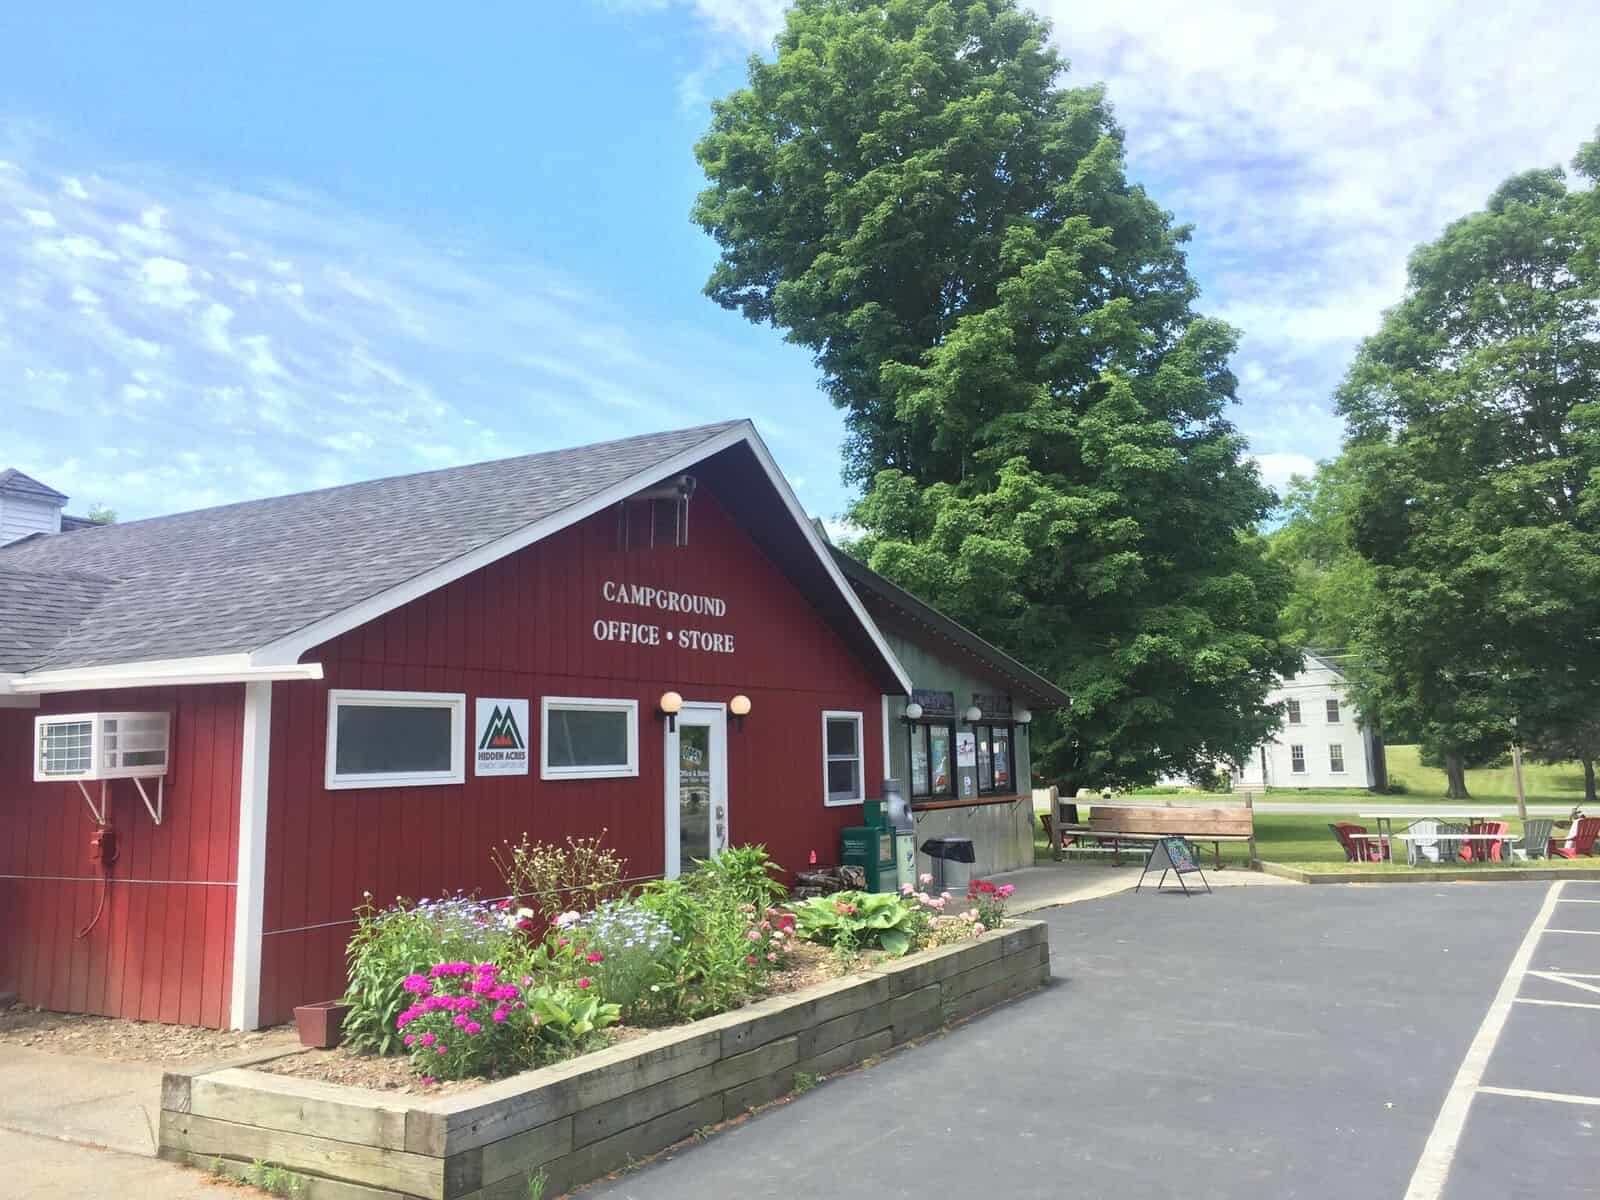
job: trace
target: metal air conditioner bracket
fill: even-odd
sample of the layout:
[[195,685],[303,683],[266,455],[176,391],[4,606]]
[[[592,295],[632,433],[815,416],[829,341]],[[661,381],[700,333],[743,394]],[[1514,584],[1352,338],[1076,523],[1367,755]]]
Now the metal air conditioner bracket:
[[82,780],[77,780],[77,784],[97,825],[105,826],[108,808],[107,781],[101,780],[100,803],[97,809],[94,800]]
[[158,778],[158,792],[155,805],[152,805],[141,778],[135,776],[132,781],[137,788],[154,824],[158,826],[162,824],[164,809],[164,776]]

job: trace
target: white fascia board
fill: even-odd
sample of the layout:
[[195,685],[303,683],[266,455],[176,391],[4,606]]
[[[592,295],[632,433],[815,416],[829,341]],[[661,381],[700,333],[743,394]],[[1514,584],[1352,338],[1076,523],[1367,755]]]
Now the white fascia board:
[[272,681],[253,681],[246,684],[240,762],[240,815],[236,870],[235,915],[229,1014],[230,1029],[253,1030],[260,1026],[260,993],[264,922],[264,906],[272,694]]
[[698,462],[733,445],[753,439],[754,430],[746,420],[554,514],[524,526],[459,557],[394,586],[340,612],[321,619],[255,651],[249,657],[255,665],[293,664],[307,651],[558,532],[637,493],[642,487],[681,473]]
[[914,690],[909,675],[888,645],[881,632],[865,609],[856,593],[835,563],[831,551],[824,543],[754,427],[749,426],[748,441],[757,458],[820,562],[890,668],[907,696]]
[[91,690],[281,680],[313,680],[322,678],[322,665],[315,663],[264,667],[252,664],[247,653],[136,662],[85,668],[70,668],[35,672],[12,678],[9,686],[20,696]]

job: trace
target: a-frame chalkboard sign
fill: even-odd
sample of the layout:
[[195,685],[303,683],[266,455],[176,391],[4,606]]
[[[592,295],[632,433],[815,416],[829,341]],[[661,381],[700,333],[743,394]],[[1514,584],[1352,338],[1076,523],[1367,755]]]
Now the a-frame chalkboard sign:
[[1174,873],[1184,894],[1189,895],[1193,894],[1184,882],[1184,875],[1197,873],[1208,894],[1211,889],[1195,857],[1191,846],[1184,838],[1177,836],[1168,836],[1158,839],[1154,844],[1135,890],[1140,890],[1147,874],[1158,866],[1163,871],[1155,889],[1161,892],[1168,872]]

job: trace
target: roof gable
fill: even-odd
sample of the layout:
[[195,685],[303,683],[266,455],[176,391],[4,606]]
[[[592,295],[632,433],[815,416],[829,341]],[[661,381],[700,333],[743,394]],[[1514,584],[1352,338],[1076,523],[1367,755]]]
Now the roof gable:
[[[839,616],[861,628],[862,640],[887,678],[899,682],[905,674],[820,543],[750,423],[743,420],[244,503],[36,539],[0,548],[0,571],[92,575],[107,581],[95,607],[67,626],[27,664],[0,663],[0,669],[43,672],[241,654],[257,667],[295,664],[307,650],[731,447],[744,445],[789,521],[804,527],[789,547],[826,566],[819,580],[845,597]],[[0,625],[10,614],[0,605]]]
[[8,494],[27,497],[32,499],[49,500],[61,504],[65,503],[68,497],[20,471],[14,468],[6,468],[0,471],[0,494]]

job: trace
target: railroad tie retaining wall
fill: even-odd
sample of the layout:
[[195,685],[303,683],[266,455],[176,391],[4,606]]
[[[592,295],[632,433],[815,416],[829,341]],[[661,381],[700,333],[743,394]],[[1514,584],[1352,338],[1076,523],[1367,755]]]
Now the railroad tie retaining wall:
[[435,1099],[419,1099],[236,1068],[168,1073],[163,1085],[160,1142],[162,1156],[235,1173],[259,1159],[300,1175],[305,1200],[526,1200],[529,1176],[544,1172],[550,1197],[617,1169],[794,1090],[797,1075],[819,1076],[861,1063],[911,1039],[1040,987],[1051,974],[1045,925],[1019,920],[976,939],[909,957],[542,1069]]

